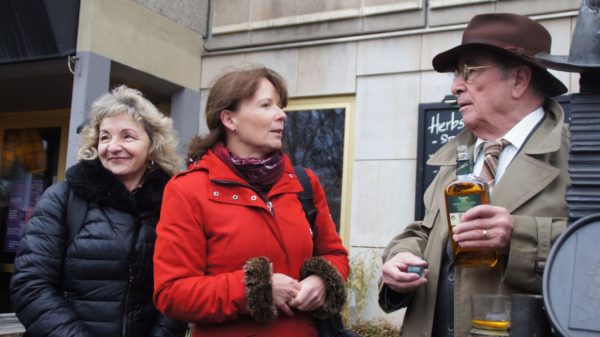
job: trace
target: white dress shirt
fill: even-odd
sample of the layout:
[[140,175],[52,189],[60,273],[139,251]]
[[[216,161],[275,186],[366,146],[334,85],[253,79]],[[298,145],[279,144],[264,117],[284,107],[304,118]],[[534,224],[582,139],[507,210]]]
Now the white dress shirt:
[[[530,113],[514,126],[503,136],[501,138],[506,140],[510,143],[505,146],[499,156],[497,170],[495,178],[495,185],[497,185],[510,163],[519,151],[533,130],[544,117],[545,114],[543,109],[540,107]],[[475,145],[473,158],[475,158],[474,172],[481,176],[484,159],[483,146],[484,140],[478,138]]]

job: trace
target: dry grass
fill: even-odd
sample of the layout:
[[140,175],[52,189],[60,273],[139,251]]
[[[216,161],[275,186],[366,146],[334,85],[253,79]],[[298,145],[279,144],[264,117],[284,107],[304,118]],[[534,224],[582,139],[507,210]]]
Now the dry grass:
[[362,337],[400,337],[400,329],[393,326],[386,322],[376,321],[371,321],[369,322],[358,322],[352,326],[351,330],[357,333]]

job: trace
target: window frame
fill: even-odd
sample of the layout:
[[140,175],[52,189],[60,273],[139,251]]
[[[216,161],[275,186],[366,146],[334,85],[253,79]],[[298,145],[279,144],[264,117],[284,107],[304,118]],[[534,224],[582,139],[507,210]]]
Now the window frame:
[[354,146],[355,114],[355,96],[344,96],[319,97],[291,98],[288,102],[285,112],[289,114],[295,111],[315,110],[341,108],[344,108],[344,133],[343,156],[343,169],[341,198],[340,221],[339,226],[340,230],[339,234],[345,246],[348,248],[350,244],[350,229],[351,207],[351,187],[353,162]]
[[63,181],[66,169],[66,164],[70,111],[68,110],[48,110],[46,111],[11,112],[0,113],[0,149],[3,149],[4,136],[5,130],[10,129],[48,128],[57,127],[61,129],[60,134],[60,145],[57,172],[57,181]]
[[[68,138],[70,110],[48,110],[46,111],[12,112],[0,113],[0,150],[4,145],[5,130],[16,129],[49,128],[60,127],[60,135],[59,156],[57,166],[57,173],[56,180],[60,181],[64,180],[66,165]],[[14,269],[14,264],[10,263],[0,263],[0,272],[7,273],[12,273]]]

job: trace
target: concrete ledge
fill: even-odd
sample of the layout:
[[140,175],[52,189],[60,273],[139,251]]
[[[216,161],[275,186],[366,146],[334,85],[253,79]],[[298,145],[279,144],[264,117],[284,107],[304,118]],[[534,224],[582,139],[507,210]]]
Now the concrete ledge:
[[143,6],[129,1],[113,0],[82,0],[78,32],[77,51],[90,51],[138,70],[154,75],[183,87],[198,91],[200,83],[200,60],[203,42],[201,36],[192,30],[177,24]]
[[25,331],[24,326],[20,323],[18,319],[14,313],[9,313],[5,314],[0,314],[0,336],[5,337],[21,337]]
[[290,26],[302,25],[337,20],[357,18],[368,16],[387,14],[415,10],[423,8],[422,0],[411,2],[403,2],[395,4],[389,4],[373,6],[367,6],[359,8],[347,9],[305,14],[257,21],[253,21],[224,25],[215,26],[211,29],[213,35],[227,34],[244,31],[249,31]]
[[496,2],[496,0],[430,0],[430,5],[428,6],[432,9],[442,8],[449,7],[458,6],[471,5],[479,3],[492,2]]

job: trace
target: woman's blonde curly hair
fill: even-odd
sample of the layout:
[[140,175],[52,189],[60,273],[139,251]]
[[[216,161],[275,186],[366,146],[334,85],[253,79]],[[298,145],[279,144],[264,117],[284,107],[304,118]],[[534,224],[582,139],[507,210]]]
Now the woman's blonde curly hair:
[[98,156],[98,148],[99,126],[104,118],[111,117],[126,113],[134,120],[141,123],[149,136],[151,142],[148,157],[160,168],[170,175],[176,174],[179,170],[180,159],[177,154],[178,137],[173,128],[173,123],[172,119],[162,114],[152,103],[142,96],[140,91],[122,85],[115,88],[110,92],[96,99],[92,104],[88,123],[81,131],[81,145],[78,153],[77,160],[95,160]]

